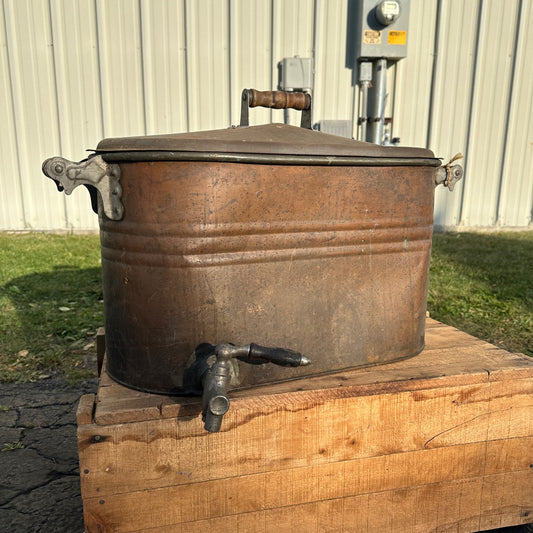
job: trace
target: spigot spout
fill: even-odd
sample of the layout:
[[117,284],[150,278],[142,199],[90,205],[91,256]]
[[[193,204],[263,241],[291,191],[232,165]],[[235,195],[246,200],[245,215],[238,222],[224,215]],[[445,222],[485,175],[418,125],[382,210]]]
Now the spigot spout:
[[220,430],[223,417],[229,408],[230,402],[227,396],[227,389],[231,376],[230,359],[220,358],[217,353],[217,360],[205,374],[203,381],[203,400],[202,398],[204,427],[207,431],[216,432]]

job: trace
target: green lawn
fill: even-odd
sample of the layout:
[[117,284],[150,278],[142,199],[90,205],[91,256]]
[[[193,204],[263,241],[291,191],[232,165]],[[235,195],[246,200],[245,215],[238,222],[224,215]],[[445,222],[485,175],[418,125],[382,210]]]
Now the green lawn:
[[103,324],[103,305],[102,298],[99,239],[97,235],[6,234],[0,233],[0,381],[17,381],[41,379],[56,371],[61,371],[71,382],[94,374],[95,338],[97,328]]
[[[103,324],[99,240],[97,235],[0,234],[0,381],[17,381],[41,379],[60,370],[71,382],[94,374],[95,336],[97,328]],[[533,231],[522,232],[438,234],[434,236],[428,307],[431,316],[507,349],[533,355]]]
[[533,231],[518,232],[480,233],[457,233],[435,234],[433,241],[428,308],[432,317],[511,351],[524,353],[533,357]]

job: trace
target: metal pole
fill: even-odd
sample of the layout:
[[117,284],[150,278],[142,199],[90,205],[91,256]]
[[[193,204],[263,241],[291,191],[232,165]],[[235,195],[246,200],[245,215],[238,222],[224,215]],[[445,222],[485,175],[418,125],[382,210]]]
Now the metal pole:
[[360,136],[360,140],[366,141],[367,130],[368,112],[368,92],[369,82],[365,81],[361,83],[362,105],[362,115],[360,125],[361,125]]
[[361,89],[361,108],[358,121],[360,127],[358,139],[367,142],[367,126],[369,113],[368,104],[368,92],[372,78],[372,63],[368,61],[363,61],[359,63],[359,81]]
[[385,109],[386,93],[387,59],[381,58],[374,63],[374,72],[373,77],[374,81],[373,94],[370,117],[370,127],[368,133],[369,141],[380,145],[383,141],[383,135],[385,120]]

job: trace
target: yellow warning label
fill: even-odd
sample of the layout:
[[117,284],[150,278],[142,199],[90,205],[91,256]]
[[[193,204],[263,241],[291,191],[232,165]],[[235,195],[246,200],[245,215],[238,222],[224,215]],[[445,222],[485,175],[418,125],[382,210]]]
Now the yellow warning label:
[[407,32],[405,31],[394,31],[390,30],[388,34],[388,44],[399,45],[405,45],[406,43],[406,36]]
[[382,31],[366,30],[364,31],[363,40],[364,44],[381,44]]

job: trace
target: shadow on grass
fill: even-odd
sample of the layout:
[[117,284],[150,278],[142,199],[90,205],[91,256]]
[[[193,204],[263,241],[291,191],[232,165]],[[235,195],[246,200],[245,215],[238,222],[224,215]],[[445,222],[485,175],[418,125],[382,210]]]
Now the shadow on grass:
[[[428,306],[431,316],[509,350],[533,355],[533,232],[491,234],[469,233],[438,234],[434,235]],[[71,266],[53,266],[49,271],[18,276],[0,287],[0,381],[17,381],[35,379],[54,371],[62,371],[70,381],[90,375],[95,365],[87,365],[87,361],[95,351],[93,344],[97,328],[103,324],[103,309],[100,267],[82,268]],[[47,250],[57,240],[48,240],[41,245]],[[23,261],[19,252],[12,251],[12,258]],[[57,254],[65,252],[59,247]]]
[[533,355],[533,232],[494,234],[464,233],[434,234],[433,243],[428,308],[432,317],[457,327],[507,349]]
[[62,371],[70,381],[94,372],[86,363],[95,353],[94,341],[97,328],[103,324],[103,309],[100,267],[82,269],[69,266],[55,266],[51,272],[29,274],[11,280],[0,289],[0,294],[6,308],[4,315],[3,332],[4,341],[0,356],[0,381],[15,381],[41,378],[51,371]]

